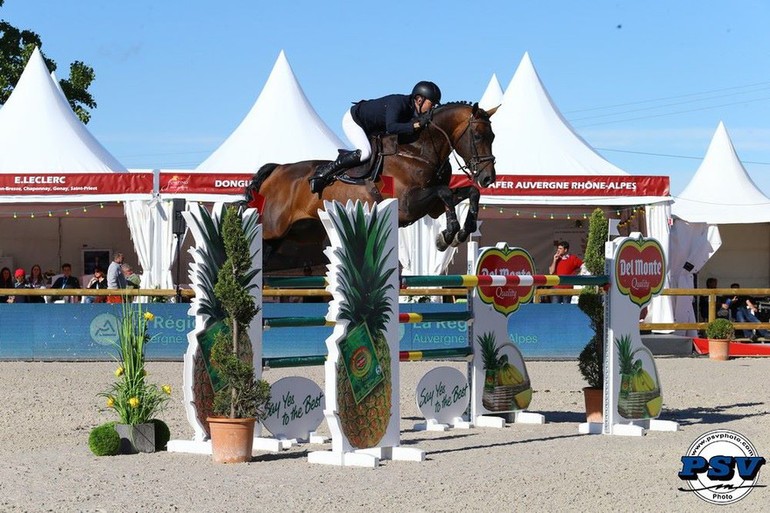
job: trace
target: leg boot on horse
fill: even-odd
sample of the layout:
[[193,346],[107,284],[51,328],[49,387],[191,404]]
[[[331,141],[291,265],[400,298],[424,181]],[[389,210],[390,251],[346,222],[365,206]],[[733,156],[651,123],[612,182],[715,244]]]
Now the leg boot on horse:
[[319,165],[314,174],[309,179],[311,191],[320,195],[321,192],[339,173],[360,163],[361,150],[349,151],[345,151],[341,150],[339,156],[335,161]]

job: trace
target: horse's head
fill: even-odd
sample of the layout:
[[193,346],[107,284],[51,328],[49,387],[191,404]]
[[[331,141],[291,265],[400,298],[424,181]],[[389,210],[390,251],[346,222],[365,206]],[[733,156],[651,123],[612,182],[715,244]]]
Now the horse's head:
[[492,152],[492,143],[495,137],[491,127],[490,117],[498,108],[486,111],[478,107],[477,102],[472,105],[461,103],[444,104],[435,110],[434,125],[444,131],[452,149],[466,162],[462,169],[472,180],[482,187],[488,187],[496,180],[495,163],[495,158]]

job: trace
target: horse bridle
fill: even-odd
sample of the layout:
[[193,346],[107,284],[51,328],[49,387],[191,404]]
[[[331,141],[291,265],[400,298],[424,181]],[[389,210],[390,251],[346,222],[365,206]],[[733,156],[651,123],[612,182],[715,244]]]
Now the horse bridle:
[[[466,165],[462,165],[457,157],[457,153],[448,134],[439,125],[431,124],[445,137],[450,148],[450,154],[455,153],[455,159],[459,169],[473,182],[485,167],[490,163],[494,164],[495,160],[494,155],[487,155],[479,156],[476,144],[472,135],[470,135],[471,157],[466,160]],[[477,123],[482,123],[491,124],[490,120],[478,119],[471,115],[465,128],[458,138],[458,142],[470,129],[472,124]]]

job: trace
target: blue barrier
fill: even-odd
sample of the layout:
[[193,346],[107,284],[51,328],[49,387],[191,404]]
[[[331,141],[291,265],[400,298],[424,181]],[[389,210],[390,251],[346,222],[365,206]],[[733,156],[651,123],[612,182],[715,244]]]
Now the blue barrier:
[[[100,304],[2,304],[0,310],[0,360],[109,360],[113,358],[117,321],[121,314],[122,305]],[[509,318],[509,335],[517,343],[525,358],[575,358],[592,335],[587,317],[574,305],[550,304],[525,304]],[[187,348],[187,333],[194,328],[194,318],[188,315],[189,304],[156,303],[147,306],[156,318],[149,323],[149,331],[155,338],[146,348],[148,360],[181,360]],[[399,324],[400,351],[438,350],[468,346],[467,322],[461,320],[430,323]],[[308,356],[326,353],[325,339],[331,332],[331,327],[304,327],[267,330],[264,335],[263,355],[267,358]],[[264,317],[324,316],[328,305],[324,303],[264,303]],[[398,308],[403,312],[433,313],[438,312],[464,312],[466,304],[401,303]]]

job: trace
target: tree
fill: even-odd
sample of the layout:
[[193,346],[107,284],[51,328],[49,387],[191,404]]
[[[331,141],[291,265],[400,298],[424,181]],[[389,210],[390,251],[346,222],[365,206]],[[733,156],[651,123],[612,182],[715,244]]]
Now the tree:
[[[0,20],[0,105],[5,103],[16,85],[35,47],[41,48],[41,53],[47,66],[50,71],[55,71],[57,67],[55,61],[46,57],[42,50],[42,42],[39,35],[29,30],[20,30],[4,20]],[[89,122],[91,116],[90,109],[96,108],[97,104],[88,89],[95,77],[93,68],[80,61],[76,61],[70,64],[69,78],[59,80],[62,89],[72,109],[84,124]],[[0,0],[1,8],[5,0]]]

